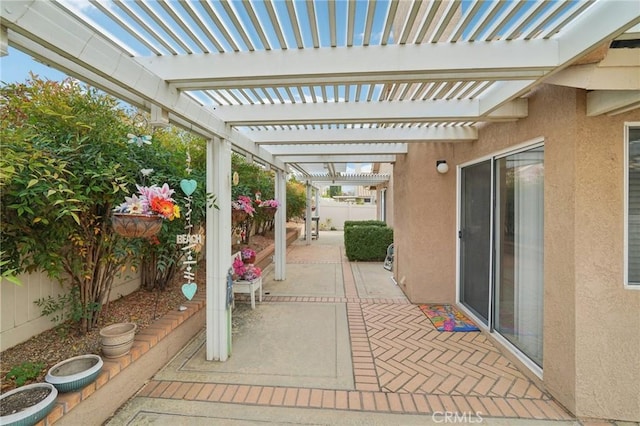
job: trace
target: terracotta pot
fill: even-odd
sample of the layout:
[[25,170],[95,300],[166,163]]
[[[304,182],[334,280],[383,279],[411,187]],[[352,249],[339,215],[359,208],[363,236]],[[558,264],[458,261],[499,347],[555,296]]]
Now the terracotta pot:
[[256,257],[254,256],[251,257],[246,259],[243,259],[243,263],[246,264],[254,264],[256,259]]
[[112,213],[112,225],[115,232],[127,238],[148,238],[158,234],[162,227],[162,217],[155,215],[132,214],[116,213]]
[[133,344],[137,324],[133,323],[116,323],[101,329],[100,332],[101,343],[103,355],[107,358],[115,358],[128,354]]
[[103,365],[103,362],[99,355],[87,354],[73,357],[56,364],[48,370],[45,381],[54,385],[59,392],[69,392],[78,390],[86,386],[95,380],[100,372]]

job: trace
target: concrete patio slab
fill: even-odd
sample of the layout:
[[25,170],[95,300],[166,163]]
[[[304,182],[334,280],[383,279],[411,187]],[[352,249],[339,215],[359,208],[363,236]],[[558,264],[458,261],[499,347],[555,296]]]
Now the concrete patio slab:
[[382,267],[383,262],[352,262],[351,265],[358,294],[361,299],[382,298],[404,298],[405,296],[401,289],[395,283],[392,279],[393,274]]
[[[452,416],[446,424],[444,413],[432,414],[401,414],[366,412],[342,411],[309,408],[305,409],[285,407],[267,407],[194,401],[160,400],[153,398],[137,398],[132,401],[107,424],[112,426],[137,425],[175,426],[180,425],[208,426],[214,424],[222,424],[230,426],[243,425],[330,425],[397,426],[454,424]],[[464,418],[459,417],[457,424],[480,424],[490,426],[562,426],[577,425],[572,421],[546,421],[536,420],[487,418],[471,414]]]
[[266,385],[342,389],[350,389],[354,387],[346,309],[343,303],[271,303],[259,305],[258,309],[244,311],[246,325],[241,332],[234,335],[233,354],[225,363],[205,361],[205,332],[201,333],[156,376],[156,380],[176,380],[197,382],[238,383],[257,385]]
[[[341,233],[321,233],[319,241],[297,241],[287,253],[287,280],[281,283],[266,279],[264,300],[253,310],[243,301],[237,302],[233,315],[234,355],[225,363],[204,361],[203,334],[197,337],[171,362],[142,387],[136,396],[121,408],[107,424],[112,425],[199,425],[316,424],[339,425],[433,425],[447,423],[473,423],[491,425],[567,425],[581,424],[506,358],[482,332],[464,333],[439,333],[418,307],[404,298],[379,262],[349,262],[344,255]],[[266,267],[265,278],[273,273]]]
[[308,296],[343,297],[344,293],[342,277],[342,267],[340,263],[315,264],[288,264],[286,272],[286,280],[276,282],[273,278],[273,268],[267,271],[263,279],[263,286],[264,294],[275,296]]

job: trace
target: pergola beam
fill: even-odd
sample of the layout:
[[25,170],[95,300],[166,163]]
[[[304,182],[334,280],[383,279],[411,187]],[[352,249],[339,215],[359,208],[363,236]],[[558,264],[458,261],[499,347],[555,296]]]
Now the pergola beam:
[[272,86],[277,87],[322,84],[386,83],[411,82],[430,80],[460,80],[537,79],[557,66],[557,43],[550,40],[516,40],[482,44],[478,43],[434,44],[416,44],[367,46],[357,50],[344,48],[326,49],[296,49],[225,53],[224,61],[220,61],[218,55],[209,54],[138,57],[137,61],[171,84],[175,88],[183,90],[197,90],[219,88],[257,87]]
[[555,40],[558,44],[557,51],[558,56],[556,69],[538,80],[529,82],[515,81],[504,81],[494,86],[483,98],[481,113],[485,114],[490,113],[512,100],[526,94],[536,85],[569,66],[575,60],[591,52],[603,43],[611,40],[622,33],[640,23],[640,16],[638,16],[638,2],[634,0],[623,0],[619,1],[602,1],[596,2],[585,12],[583,17],[560,34]]
[[351,154],[347,155],[292,155],[288,154],[277,156],[282,161],[288,163],[304,164],[307,163],[312,164],[316,163],[320,164],[329,163],[381,163],[392,163],[396,161],[396,156],[393,154],[361,154],[356,156]]
[[[16,1],[5,7],[1,16],[1,25],[8,28],[9,41],[25,45],[36,58],[64,70],[73,71],[79,78],[125,100],[132,101],[134,105],[144,106],[149,109],[152,103],[168,111],[169,117],[179,120],[185,128],[199,127],[205,136],[223,138],[279,169],[284,169],[284,164],[273,158],[270,154],[230,127],[211,112],[184,93],[170,89],[163,80],[142,66],[100,34],[81,24],[61,8],[49,2]],[[57,35],[56,44],[49,43],[52,33]]]
[[620,113],[636,108],[640,107],[640,90],[636,90],[632,91],[596,91],[587,93],[587,116],[595,116],[603,114],[610,114],[612,115]]
[[297,144],[302,143],[306,144],[355,143],[388,142],[434,142],[476,140],[479,134],[475,127],[467,126],[460,126],[444,127],[437,127],[387,128],[355,128],[333,129],[302,129],[262,131],[241,131],[244,135],[259,145],[282,144]]
[[359,155],[382,154],[407,154],[407,145],[403,143],[373,143],[371,144],[330,144],[324,145],[320,144],[302,145],[269,145],[268,150],[275,156],[287,155],[306,156],[329,155],[349,155],[356,159]]
[[[399,101],[360,103],[329,103],[238,105],[219,106],[215,108],[215,114],[229,124],[237,126],[291,124],[355,123],[375,123],[432,122],[453,121],[457,122],[474,121],[495,121],[514,120],[526,117],[528,112],[526,99],[518,99],[511,102],[485,116],[481,113],[481,103],[478,99],[463,100],[453,99],[451,100],[419,101],[407,102]],[[529,84],[524,82],[516,82],[520,84]]]

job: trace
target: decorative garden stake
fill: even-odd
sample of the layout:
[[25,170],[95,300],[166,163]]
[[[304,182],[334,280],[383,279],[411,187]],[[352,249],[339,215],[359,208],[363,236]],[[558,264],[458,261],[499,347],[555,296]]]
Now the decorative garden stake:
[[143,135],[142,132],[147,130],[148,124],[147,119],[142,114],[138,113],[133,117],[132,121],[137,130],[139,130],[140,136],[132,133],[127,133],[128,142],[131,144],[135,144],[139,147],[145,144],[150,145],[152,140],[152,135]]
[[[192,207],[191,209],[192,195],[197,187],[197,181],[190,179],[181,179],[180,186],[185,195],[185,210],[184,215],[186,223],[185,228],[187,234],[180,234],[176,236],[176,244],[187,244],[181,249],[185,252],[186,260],[182,261],[186,268],[183,277],[187,282],[182,285],[182,291],[184,295],[188,300],[192,300],[197,290],[197,284],[194,282],[195,278],[195,274],[192,270],[192,266],[197,263],[193,255],[193,248],[202,243],[202,236],[199,234],[192,234],[193,226],[191,222],[191,217]],[[191,171],[190,164],[190,155],[187,150],[187,163],[186,171],[189,175]]]

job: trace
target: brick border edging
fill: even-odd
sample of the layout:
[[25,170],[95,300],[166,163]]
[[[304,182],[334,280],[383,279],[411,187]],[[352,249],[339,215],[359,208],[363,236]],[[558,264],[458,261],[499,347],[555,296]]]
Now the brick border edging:
[[446,411],[458,413],[480,413],[486,418],[562,421],[575,420],[551,400],[524,399],[483,396],[397,393],[393,392],[356,390],[336,390],[332,389],[219,383],[184,382],[152,380],[139,392],[138,397],[171,400],[225,403],[266,407],[313,408],[376,413],[416,415],[441,414]]
[[[205,318],[204,311],[205,297],[202,293],[182,304],[188,308],[183,311],[171,311],[136,334],[130,354],[114,359],[104,358],[103,368],[95,381],[78,391],[59,394],[53,409],[37,426],[48,426],[60,421],[63,417],[67,420],[72,417],[80,419],[89,415],[82,423],[88,420],[94,424],[98,419],[101,423],[108,419],[117,409],[140,389],[141,381],[136,381],[130,386],[119,386],[114,393],[114,382],[124,382],[120,373],[132,366],[138,367],[137,372],[145,376],[143,381],[148,381],[171,358],[203,327]],[[156,362],[143,364],[139,362],[140,358],[151,351],[156,352]],[[171,333],[181,325],[183,329],[181,333]],[[82,410],[78,408],[82,402]],[[106,395],[108,398],[99,398]],[[153,368],[158,364],[158,368]]]
[[[100,374],[95,381],[78,391],[59,394],[52,410],[45,418],[36,424],[36,426],[49,426],[59,421],[94,422],[98,419],[102,423],[112,416],[114,412],[141,389],[155,374],[162,367],[183,348],[204,325],[205,319],[204,307],[206,298],[203,292],[199,292],[192,300],[181,303],[188,308],[183,311],[171,311],[137,333],[130,353],[116,359],[103,358],[104,364]],[[131,366],[139,367],[135,373],[139,380],[128,380],[134,383],[115,383],[124,381],[123,376],[117,377],[121,372]],[[153,350],[157,355],[152,363],[141,364],[136,362],[144,355]],[[299,229],[287,231],[287,247],[299,237]],[[266,261],[276,247],[272,244],[260,252],[261,261]],[[183,333],[171,333],[184,323]],[[110,388],[114,388],[114,382],[118,391],[110,394]],[[107,392],[109,398],[98,398]],[[78,408],[82,401],[82,408]]]

